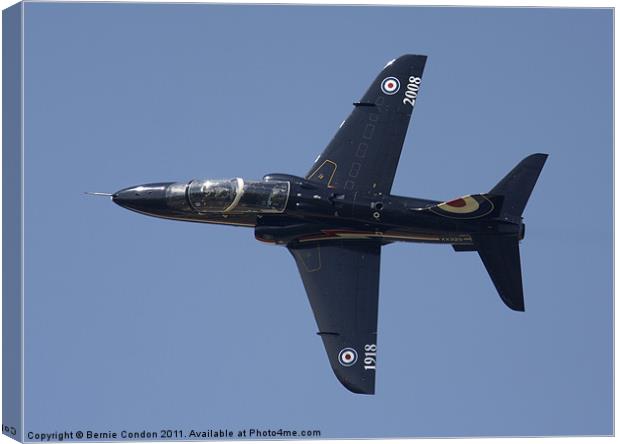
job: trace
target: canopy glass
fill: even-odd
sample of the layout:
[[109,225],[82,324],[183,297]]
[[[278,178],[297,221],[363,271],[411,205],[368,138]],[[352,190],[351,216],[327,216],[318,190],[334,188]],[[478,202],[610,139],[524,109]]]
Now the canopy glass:
[[188,196],[189,202],[193,209],[199,212],[211,212],[244,213],[252,212],[261,213],[279,213],[284,211],[290,193],[290,183],[286,181],[246,181],[240,178],[235,179],[201,180],[191,181],[188,187]]

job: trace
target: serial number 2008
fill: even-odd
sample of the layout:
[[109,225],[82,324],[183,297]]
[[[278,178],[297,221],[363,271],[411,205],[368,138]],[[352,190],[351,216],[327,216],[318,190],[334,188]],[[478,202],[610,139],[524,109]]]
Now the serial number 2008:
[[409,82],[407,85],[407,89],[405,92],[405,96],[403,99],[403,104],[409,104],[413,107],[415,103],[420,86],[421,82],[421,77],[411,76],[409,78]]

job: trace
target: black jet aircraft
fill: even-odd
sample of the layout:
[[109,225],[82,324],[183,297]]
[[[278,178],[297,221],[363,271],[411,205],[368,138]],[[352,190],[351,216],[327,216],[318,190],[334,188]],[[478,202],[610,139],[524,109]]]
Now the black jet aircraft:
[[374,394],[377,362],[377,319],[381,247],[396,241],[449,244],[457,251],[477,251],[504,303],[512,310],[524,311],[524,303],[518,242],[524,237],[523,211],[547,157],[547,154],[533,154],[523,160],[487,193],[468,195],[447,201],[439,201],[391,195],[391,189],[409,122],[419,91],[427,57],[422,55],[405,55],[387,63],[339,129],[334,137],[304,177],[287,174],[267,174],[260,180],[233,179],[154,183],[125,188],[113,194],[112,199],[116,204],[139,213],[174,220],[253,227],[257,240],[286,247],[294,257],[305,287],[331,367],[342,384],[353,393]]

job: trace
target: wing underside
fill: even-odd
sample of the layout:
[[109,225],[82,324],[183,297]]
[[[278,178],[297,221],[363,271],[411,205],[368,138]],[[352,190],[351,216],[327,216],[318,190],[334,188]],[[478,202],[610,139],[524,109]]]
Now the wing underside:
[[321,243],[317,242],[288,247],[295,259],[305,287],[331,366],[338,379],[346,388],[355,393],[374,394],[375,387],[377,322],[380,261],[380,243],[370,241],[333,241]]
[[[377,350],[377,321],[381,242],[374,240],[330,240],[329,242],[311,241],[290,244],[289,248],[296,261],[333,371],[342,384],[354,393],[374,394]],[[388,63],[367,90],[350,115],[342,124],[334,137],[307,174],[307,179],[355,198],[359,193],[377,196],[390,194],[404,140],[420,86],[426,59],[423,55],[405,55]]]
[[360,101],[355,103],[355,108],[339,129],[324,151],[317,159],[307,176],[309,180],[322,183],[331,188],[347,192],[369,193],[375,195],[388,195],[391,189],[407,130],[420,86],[426,59],[424,55],[404,55],[387,64],[371,85]]

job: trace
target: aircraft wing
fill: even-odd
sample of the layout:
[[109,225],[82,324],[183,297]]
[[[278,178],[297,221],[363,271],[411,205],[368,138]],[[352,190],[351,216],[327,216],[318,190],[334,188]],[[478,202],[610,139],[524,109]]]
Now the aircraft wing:
[[376,363],[376,345],[380,257],[381,246],[377,241],[340,241],[299,243],[288,247],[295,259],[305,287],[331,366],[336,376],[345,387],[355,393],[374,394]]
[[317,159],[306,177],[310,180],[323,183],[330,188],[344,192],[357,192],[386,195],[390,193],[403,144],[420,85],[427,57],[422,55],[405,55],[388,63],[371,85],[360,101],[354,104],[355,108],[339,129],[327,147]]

